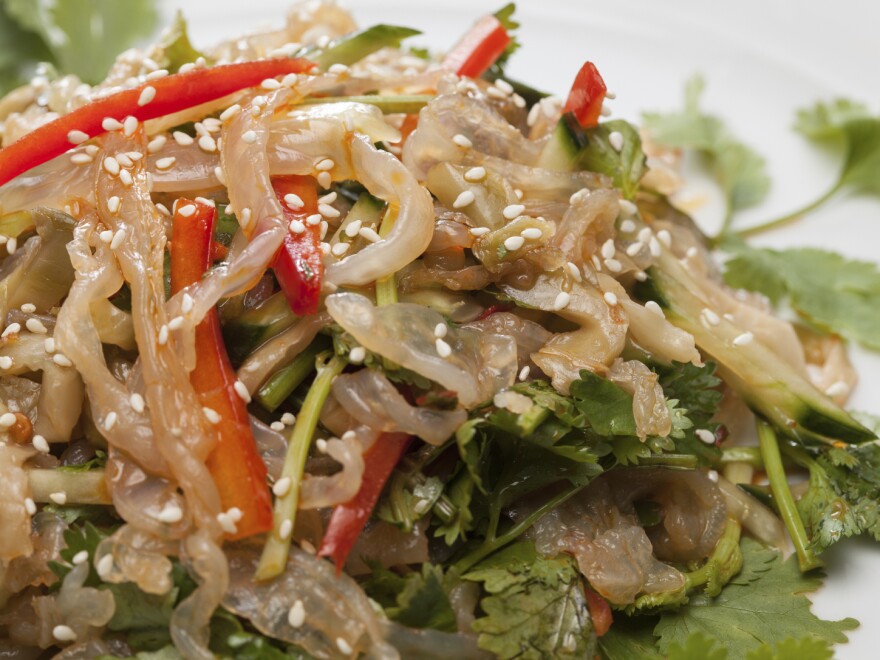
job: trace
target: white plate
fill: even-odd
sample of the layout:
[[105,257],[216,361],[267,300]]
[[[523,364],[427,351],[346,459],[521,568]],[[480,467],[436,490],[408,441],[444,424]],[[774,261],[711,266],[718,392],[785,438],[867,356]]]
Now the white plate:
[[[684,83],[696,71],[707,79],[704,108],[723,117],[733,131],[767,158],[774,188],[764,204],[739,218],[742,226],[781,215],[810,201],[832,184],[838,163],[833,156],[810,145],[790,130],[795,110],[818,100],[840,95],[867,102],[879,112],[880,82],[875,66],[880,60],[880,42],[875,33],[880,21],[880,4],[870,0],[838,0],[833,4],[787,0],[739,0],[725,4],[695,0],[658,2],[645,0],[582,2],[575,0],[520,0],[517,14],[523,47],[511,60],[509,74],[542,89],[564,95],[582,61],[593,60],[618,98],[612,104],[615,114],[636,121],[642,111],[680,108]],[[876,658],[880,653],[880,611],[875,602],[880,586],[880,553],[869,542],[849,541],[827,553],[829,580],[815,598],[815,612],[825,618],[856,617],[863,625],[850,635],[851,643],[838,648],[840,659]],[[823,247],[876,262],[880,233],[880,202],[873,198],[840,197],[796,226],[760,237],[758,243],[775,247],[798,245]],[[451,44],[479,15],[498,9],[504,0],[439,0],[425,4],[401,0],[351,1],[344,4],[352,8],[361,25],[383,22],[414,26],[426,34],[413,42],[441,49]],[[196,46],[247,30],[280,23],[286,4],[275,0],[207,0],[163,1],[167,17],[175,6],[184,6]],[[851,403],[852,407],[880,414],[880,357],[854,349],[861,380]],[[709,232],[719,225],[719,206],[710,203],[695,214]],[[697,180],[694,192],[712,195],[710,183]]]

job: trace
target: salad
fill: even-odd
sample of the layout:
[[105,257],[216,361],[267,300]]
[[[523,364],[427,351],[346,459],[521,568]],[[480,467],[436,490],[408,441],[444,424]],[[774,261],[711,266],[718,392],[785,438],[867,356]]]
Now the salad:
[[[197,50],[180,16],[155,45],[121,52],[106,74],[63,48],[64,22],[39,30],[15,2],[4,11],[38,59],[52,60],[0,101],[0,654],[12,658],[673,658],[828,658],[859,622],[817,618],[805,594],[821,584],[824,551],[849,536],[880,537],[878,419],[844,408],[858,377],[847,356],[847,339],[877,350],[878,268],[818,249],[770,250],[751,247],[745,238],[794,221],[844,188],[876,192],[880,121],[860,104],[839,100],[800,112],[797,128],[810,138],[842,141],[847,157],[839,180],[820,200],[777,220],[738,231],[733,215],[765,195],[769,185],[762,158],[699,107],[700,79],[689,84],[683,111],[645,115],[642,127],[606,115],[613,96],[596,65],[585,61],[563,97],[556,97],[504,74],[518,43],[513,4],[478,19],[442,54],[410,46],[415,29],[383,24],[359,29],[345,10],[327,1],[296,5],[273,29]],[[698,151],[725,193],[729,211],[720,234],[708,237],[678,205],[683,150]]]

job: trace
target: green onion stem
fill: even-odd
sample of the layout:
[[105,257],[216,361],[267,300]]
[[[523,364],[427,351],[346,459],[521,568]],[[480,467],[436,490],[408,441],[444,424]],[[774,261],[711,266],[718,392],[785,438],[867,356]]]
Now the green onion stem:
[[809,540],[802,520],[797,510],[795,501],[789,486],[783,464],[778,441],[774,429],[764,421],[758,420],[757,425],[759,446],[766,473],[769,480],[772,493],[783,521],[793,542],[798,559],[800,570],[804,572],[817,568],[823,565],[816,555],[809,547]]
[[291,479],[291,486],[287,493],[275,499],[274,512],[274,528],[268,536],[255,576],[256,580],[269,580],[282,573],[286,565],[294,526],[305,465],[312,439],[318,423],[321,410],[329,394],[333,380],[343,369],[348,362],[340,356],[334,356],[327,362],[317,367],[317,375],[307,394],[290,436],[281,477]]
[[323,336],[319,336],[289,364],[276,371],[258,391],[255,396],[256,401],[265,409],[270,412],[274,412],[315,369],[315,360],[318,354],[328,348],[330,344],[329,339]]

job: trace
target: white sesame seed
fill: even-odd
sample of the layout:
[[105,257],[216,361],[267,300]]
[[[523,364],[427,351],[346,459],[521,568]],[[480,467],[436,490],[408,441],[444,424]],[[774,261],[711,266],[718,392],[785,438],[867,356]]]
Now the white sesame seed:
[[6,243],[6,246],[8,254],[11,255],[15,253],[17,249],[17,238],[9,238]]
[[523,238],[528,239],[536,240],[540,239],[544,235],[541,229],[535,227],[531,227],[523,230],[520,234]]
[[575,281],[580,282],[582,281],[582,275],[578,265],[570,261],[565,264],[566,269],[570,275]]
[[625,216],[632,216],[636,214],[637,210],[637,206],[628,200],[622,199],[618,201],[619,208],[621,212]]
[[448,327],[446,323],[440,322],[435,326],[434,330],[434,334],[435,338],[443,338],[447,335],[448,331]]
[[512,220],[523,214],[525,210],[525,206],[521,204],[513,204],[505,207],[502,212],[503,217],[508,220]]
[[71,130],[67,136],[68,141],[72,144],[77,145],[81,144],[89,139],[89,135],[83,131],[77,130]]
[[123,124],[117,120],[111,117],[107,117],[102,120],[102,126],[103,130],[108,131],[112,131],[119,130],[123,128]]
[[323,255],[326,256],[330,254],[331,247],[329,243],[321,241],[320,246],[319,246],[321,250]]
[[291,521],[288,519],[282,522],[279,528],[279,536],[282,540],[286,540],[290,538],[292,531],[293,526]]
[[76,153],[71,156],[70,160],[73,164],[80,165],[87,164],[93,162],[93,157],[85,153]]
[[701,317],[706,325],[715,326],[720,325],[720,318],[718,314],[714,311],[708,308],[704,308],[701,312]]
[[182,297],[181,307],[181,311],[185,314],[189,314],[192,310],[194,306],[194,301],[192,297],[189,293],[184,293]]
[[239,522],[242,520],[244,513],[237,507],[232,507],[225,512],[233,522]]
[[504,240],[503,244],[505,248],[509,251],[514,251],[518,250],[524,246],[525,240],[522,236],[511,236]]
[[117,196],[111,196],[107,202],[108,211],[112,214],[116,214],[119,210],[121,203],[121,199]]
[[86,145],[85,147],[85,151],[89,156],[93,157],[97,154],[100,149],[97,145]]
[[617,295],[612,292],[606,292],[602,295],[606,303],[611,306],[616,306],[618,303],[618,299]]
[[15,322],[7,326],[0,337],[5,338],[12,334],[16,334],[20,333],[21,329],[20,323]]
[[665,229],[663,229],[657,232],[657,238],[662,244],[668,248],[671,247],[672,239],[670,232]]
[[295,628],[299,628],[305,623],[305,609],[302,600],[297,599],[288,612],[288,622],[291,627]]
[[541,104],[534,104],[530,110],[527,116],[527,125],[531,128],[537,121],[538,117],[541,112]]
[[530,366],[526,364],[520,371],[518,375],[518,381],[525,381],[528,377],[530,373]]
[[687,249],[686,253],[686,257],[689,258],[694,258],[698,256],[699,252],[698,248],[696,246],[692,246]]
[[451,354],[452,350],[450,346],[444,339],[440,338],[435,338],[435,348],[438,355],[443,358],[448,358]]
[[17,419],[14,413],[8,412],[0,415],[0,429],[7,429],[11,427],[16,424]]
[[323,218],[321,215],[316,213],[317,214],[312,214],[306,217],[306,222],[308,225],[315,226],[319,225],[322,222]]
[[216,515],[216,519],[220,526],[223,531],[227,534],[235,534],[237,531],[237,527],[234,522],[229,516],[227,512],[222,512]]
[[164,77],[169,74],[168,70],[164,69],[159,69],[146,75],[145,78],[147,81],[151,81],[159,79]]
[[126,235],[126,231],[123,229],[118,229],[114,234],[112,239],[110,243],[110,249],[114,250],[118,249],[122,244],[125,239]]
[[11,369],[14,365],[14,361],[12,357],[8,356],[0,356],[0,369],[7,370]]
[[344,232],[349,238],[353,238],[357,236],[362,226],[362,222],[359,218],[348,223],[345,227]]
[[471,182],[478,182],[484,179],[486,175],[486,171],[484,167],[476,166],[478,167],[473,167],[466,171],[464,175],[465,180]]
[[611,258],[604,260],[604,265],[610,272],[615,273],[621,272],[622,268],[621,264],[618,260]]
[[619,131],[613,131],[609,134],[608,139],[609,143],[615,151],[620,152],[624,145],[624,137]]
[[174,524],[181,521],[183,517],[183,510],[178,506],[173,504],[169,504],[162,509],[157,516],[157,520],[164,523]]
[[638,241],[636,241],[627,247],[626,252],[627,256],[634,257],[640,253],[644,247],[644,244]]
[[630,219],[626,219],[621,222],[620,227],[620,231],[624,233],[630,233],[636,230],[636,225],[634,221]]
[[37,434],[32,437],[32,444],[34,448],[41,453],[48,454],[50,450],[49,444],[44,436]]
[[352,244],[341,242],[333,245],[331,249],[331,253],[335,256],[340,257],[344,255],[349,249]]
[[203,407],[202,412],[206,419],[213,425],[219,424],[223,420],[219,413],[211,408],[207,407]]
[[373,229],[369,227],[362,227],[358,233],[361,237],[373,243],[378,242],[382,239],[377,232]]
[[494,85],[502,91],[509,95],[513,93],[514,89],[511,84],[502,78],[495,79]]
[[122,168],[129,168],[133,166],[133,162],[126,153],[117,153],[115,157]]
[[475,196],[473,192],[469,190],[467,190],[460,193],[457,197],[453,203],[453,208],[457,209],[465,207],[474,202]]
[[132,116],[125,117],[123,124],[123,129],[125,137],[130,137],[137,130],[139,123],[136,117]]
[[471,140],[465,136],[461,134],[457,134],[451,139],[455,144],[463,148],[470,148],[474,146]]
[[645,303],[644,308],[656,314],[662,318],[665,318],[665,315],[662,309],[657,302],[653,301],[649,301]]
[[608,239],[602,244],[600,251],[601,256],[605,259],[610,259],[614,257],[616,253],[616,247],[613,239]]
[[349,67],[341,63],[335,63],[328,68],[328,72],[337,75],[344,74],[350,71]]
[[33,318],[28,318],[25,324],[27,330],[35,334],[45,334],[48,332],[45,326],[39,319]]
[[240,217],[241,224],[246,226],[250,225],[252,213],[251,209],[248,207],[246,207],[241,210]]
[[315,166],[316,171],[327,171],[331,170],[335,167],[335,163],[331,158],[327,158],[320,160]]
[[120,181],[122,182],[124,186],[129,187],[133,184],[133,179],[131,173],[127,170],[122,170],[119,174]]
[[648,245],[650,253],[653,257],[657,257],[661,256],[662,252],[660,241],[655,237],[650,237],[652,238],[648,241]]
[[178,330],[183,326],[184,322],[184,316],[176,316],[169,321],[168,326],[170,330]]
[[744,332],[736,337],[732,342],[734,346],[744,346],[752,343],[754,337],[753,333],[749,332]]
[[176,157],[166,157],[158,159],[155,164],[158,170],[165,170],[169,169],[175,165],[176,161]]
[[85,563],[88,559],[89,555],[88,550],[81,550],[72,557],[71,562],[74,565],[79,565]]
[[272,491],[276,497],[283,497],[289,493],[291,489],[292,481],[290,477],[281,477],[272,487]]
[[648,243],[653,236],[653,232],[650,227],[643,227],[639,232],[637,236],[638,240],[643,243]]
[[281,422],[288,426],[295,424],[295,417],[292,413],[286,412],[281,417]]
[[321,215],[327,218],[336,218],[340,216],[340,211],[328,204],[319,204],[318,208],[320,215]]
[[246,403],[251,403],[251,396],[247,388],[244,383],[240,380],[236,380],[234,384],[234,389],[237,395]]
[[208,153],[213,153],[217,151],[217,144],[215,140],[211,136],[207,135],[203,135],[198,139],[198,144],[199,148]]
[[143,413],[145,409],[145,402],[143,397],[138,393],[133,393],[130,397],[129,401],[134,411],[138,413]]
[[76,640],[77,636],[74,630],[70,626],[64,625],[55,625],[52,630],[53,637],[57,640],[63,642],[72,642]]
[[57,353],[53,355],[53,362],[59,366],[65,367],[69,367],[74,366],[72,362],[68,357],[61,353]]
[[261,88],[269,91],[273,91],[279,89],[281,85],[280,81],[272,78],[268,78],[263,80],[260,84]]
[[279,432],[284,430],[285,426],[282,422],[278,421],[274,421],[269,425],[271,430]]
[[315,443],[317,450],[322,453],[326,453],[328,447],[327,440],[323,438],[318,438]]
[[489,227],[475,227],[469,229],[469,232],[472,236],[479,237],[483,236],[487,234],[491,231]]
[[33,499],[29,497],[27,497],[24,502],[27,513],[32,516],[37,513],[37,508],[35,503]]
[[161,135],[154,138],[148,143],[147,148],[147,152],[151,154],[156,153],[164,147],[167,142],[167,136]]
[[103,163],[103,167],[105,171],[114,176],[118,175],[120,171],[120,166],[117,160],[113,156],[109,156],[104,158]]
[[49,498],[52,502],[58,505],[65,505],[67,501],[67,494],[63,491],[56,492],[50,493]]
[[366,349],[360,346],[356,346],[350,350],[349,355],[349,361],[355,364],[360,364],[365,360],[366,356]]
[[557,295],[555,299],[553,304],[552,309],[556,311],[560,311],[569,305],[571,298],[570,294],[564,291],[560,291]]
[[219,119],[224,122],[231,119],[241,112],[241,105],[237,104],[233,104],[227,108],[219,115]]
[[169,338],[169,330],[167,325],[163,324],[160,328],[158,334],[157,340],[159,345],[166,345]]
[[301,234],[305,232],[306,228],[303,222],[299,220],[292,220],[289,224],[289,231],[294,234]]
[[194,142],[194,138],[188,134],[182,131],[175,131],[171,134],[176,143],[181,146],[191,146]]
[[283,199],[286,205],[290,208],[295,210],[300,209],[304,207],[304,202],[300,196],[293,193],[289,193],[284,195]]
[[318,183],[321,188],[325,189],[329,188],[332,182],[332,178],[329,172],[325,171],[320,171],[316,177]]
[[582,188],[571,195],[569,199],[569,205],[575,205],[580,203],[590,196],[591,192],[590,189]]
[[144,87],[140,94],[137,102],[138,106],[144,106],[151,102],[155,98],[156,94],[156,90],[153,86],[147,85],[149,86]]
[[336,640],[336,644],[339,651],[345,655],[351,655],[353,652],[353,650],[349,643],[344,639],[339,636]]
[[110,411],[107,415],[104,422],[104,429],[109,432],[115,425],[117,421],[118,417],[117,413],[114,411]]
[[850,389],[847,383],[841,381],[837,381],[825,390],[825,394],[830,397],[834,398],[844,396],[848,394]]
[[114,566],[114,561],[113,556],[110,552],[101,557],[96,566],[96,570],[99,576],[103,579],[107,577],[112,573]]
[[707,473],[707,478],[714,483],[717,483],[719,480],[719,473],[715,470],[709,470]]
[[213,208],[217,206],[214,200],[200,196],[195,197],[195,201],[203,205],[208,206]]
[[708,444],[715,444],[715,435],[711,431],[704,429],[695,429],[695,434],[703,443]]
[[183,206],[176,209],[176,213],[184,217],[190,217],[195,214],[197,209],[195,205],[191,204],[188,204]]

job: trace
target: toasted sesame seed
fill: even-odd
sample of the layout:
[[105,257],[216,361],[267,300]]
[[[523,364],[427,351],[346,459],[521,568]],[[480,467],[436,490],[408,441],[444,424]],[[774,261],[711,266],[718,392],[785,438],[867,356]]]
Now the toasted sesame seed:
[[734,346],[744,346],[752,343],[754,337],[753,333],[749,332],[744,332],[736,337],[732,342]]
[[715,443],[715,435],[710,431],[706,429],[697,429],[694,433],[703,443],[711,445]]
[[299,628],[304,624],[306,615],[304,606],[302,600],[297,599],[288,612],[288,622],[292,628]]
[[315,226],[319,225],[322,222],[323,218],[320,214],[312,214],[306,217],[306,222],[308,225]]
[[374,243],[378,242],[382,239],[377,232],[373,229],[369,227],[362,227],[358,233],[361,237],[369,241]]
[[662,318],[665,318],[665,315],[662,309],[658,303],[654,301],[649,301],[645,303],[644,308],[656,314]]
[[50,447],[48,442],[44,436],[37,434],[32,437],[32,444],[34,448],[41,453],[48,454],[50,450]]
[[104,158],[103,163],[103,167],[106,172],[114,176],[118,175],[120,172],[120,166],[117,160],[113,156],[109,156]]
[[323,171],[318,174],[316,178],[318,183],[321,188],[325,189],[329,188],[332,182],[332,178],[329,172]]
[[478,167],[473,167],[466,171],[464,175],[465,180],[469,182],[478,182],[483,180],[486,176],[486,169],[480,166],[476,166]]
[[472,236],[479,237],[483,236],[487,234],[491,231],[489,227],[475,227],[469,229],[469,232]]
[[349,361],[355,364],[360,364],[365,360],[366,356],[366,349],[360,346],[356,346],[349,351]]
[[190,146],[194,144],[194,138],[188,134],[182,131],[175,131],[171,134],[176,143],[181,146]]
[[606,292],[602,295],[606,303],[611,306],[615,306],[619,303],[617,295],[612,292]]
[[557,295],[555,299],[553,304],[552,309],[556,311],[560,311],[568,306],[571,300],[570,294],[564,291],[560,291]]
[[292,481],[290,477],[282,477],[272,486],[272,490],[275,496],[279,497],[283,497],[289,493],[291,489]]
[[246,403],[251,403],[251,396],[247,388],[244,383],[240,380],[236,380],[234,384],[234,389],[237,395]]
[[49,498],[53,503],[60,505],[65,505],[67,501],[67,496],[66,492],[62,491],[50,493]]
[[644,247],[644,244],[638,241],[636,241],[627,247],[626,252],[627,256],[634,257],[640,253]]
[[525,206],[521,204],[513,204],[505,207],[502,212],[503,217],[508,220],[512,220],[523,214],[525,210]]
[[157,160],[155,164],[158,170],[165,170],[169,169],[175,165],[176,161],[176,157],[165,157]]
[[11,369],[14,365],[14,361],[12,357],[8,356],[0,356],[0,369],[7,370]]
[[615,256],[616,252],[616,247],[613,239],[607,239],[602,245],[600,251],[601,256],[605,259],[611,259]]
[[285,425],[289,426],[294,424],[296,419],[292,413],[286,412],[282,415],[281,420]]
[[198,145],[200,149],[208,153],[213,153],[217,151],[217,144],[215,140],[211,136],[207,135],[202,135],[198,141]]
[[132,116],[125,117],[123,124],[123,129],[125,137],[130,137],[137,130],[139,123],[136,117]]
[[59,366],[65,367],[69,367],[73,366],[72,361],[65,355],[61,353],[57,353],[53,355],[53,362]]
[[111,117],[107,117],[102,120],[102,126],[103,130],[108,131],[112,131],[119,130],[123,128],[123,124],[117,120]]
[[289,224],[289,232],[296,234],[301,234],[305,232],[306,228],[303,222],[299,220],[292,220]]
[[718,314],[714,311],[708,308],[704,308],[701,312],[701,317],[705,325],[715,326],[719,325],[721,320]]
[[335,256],[340,257],[344,255],[349,249],[352,244],[341,242],[333,245],[331,249],[331,253]]
[[472,148],[473,144],[471,140],[465,136],[461,134],[457,134],[451,139],[455,144],[463,148]]
[[53,637],[57,640],[63,642],[72,642],[76,640],[77,636],[74,630],[70,626],[64,625],[55,625],[52,630]]
[[110,243],[110,249],[114,250],[118,249],[122,244],[125,239],[126,235],[126,231],[123,229],[118,229],[114,234],[112,239]]
[[104,422],[104,429],[108,431],[112,430],[115,425],[117,421],[118,417],[117,413],[114,411],[110,411],[107,415]]
[[830,397],[834,398],[847,395],[850,390],[849,385],[845,382],[841,381],[837,381],[830,386],[825,390],[825,394]]
[[620,152],[624,145],[624,137],[619,131],[613,131],[609,134],[608,139],[609,143],[615,151]]
[[167,137],[163,135],[159,135],[150,141],[147,146],[147,152],[151,154],[155,153],[162,149],[167,142]]
[[164,523],[173,524],[181,521],[183,517],[183,512],[181,508],[174,504],[168,504],[161,510],[157,516],[157,520]]
[[111,196],[107,201],[108,211],[112,214],[116,214],[119,210],[121,203],[121,199],[117,196]]
[[457,209],[462,208],[469,205],[475,201],[475,196],[473,192],[469,190],[465,190],[459,194],[453,203],[453,208]]
[[78,130],[72,130],[68,132],[67,137],[68,140],[71,144],[78,145],[88,140],[90,135],[82,131]]
[[5,328],[2,334],[0,337],[4,338],[10,336],[8,335],[16,334],[20,333],[21,329],[20,323],[14,322]]
[[530,366],[526,364],[520,371],[518,375],[518,381],[525,381],[528,377],[530,373]]
[[35,503],[33,499],[29,497],[27,497],[24,502],[27,513],[32,516],[37,513],[37,508]]
[[184,217],[190,217],[196,213],[197,207],[193,204],[188,204],[183,206],[176,209],[176,213]]
[[435,338],[443,338],[447,335],[448,331],[448,327],[446,323],[440,322],[435,326],[434,330],[434,334]]
[[604,260],[604,265],[610,272],[615,273],[621,272],[622,268],[621,264],[618,260],[611,258]]
[[575,281],[580,282],[582,281],[582,275],[578,265],[570,261],[565,264],[565,267],[569,274]]
[[450,346],[444,339],[440,338],[435,338],[435,348],[438,355],[443,358],[446,358],[450,356],[452,351]]
[[626,219],[621,222],[620,227],[620,231],[624,233],[630,233],[636,230],[636,225],[634,221],[630,219]]
[[279,528],[279,537],[283,540],[289,539],[292,533],[293,526],[291,521],[289,519],[282,521],[282,522]]
[[0,429],[7,429],[11,427],[17,423],[17,419],[14,413],[8,412],[0,415]]

